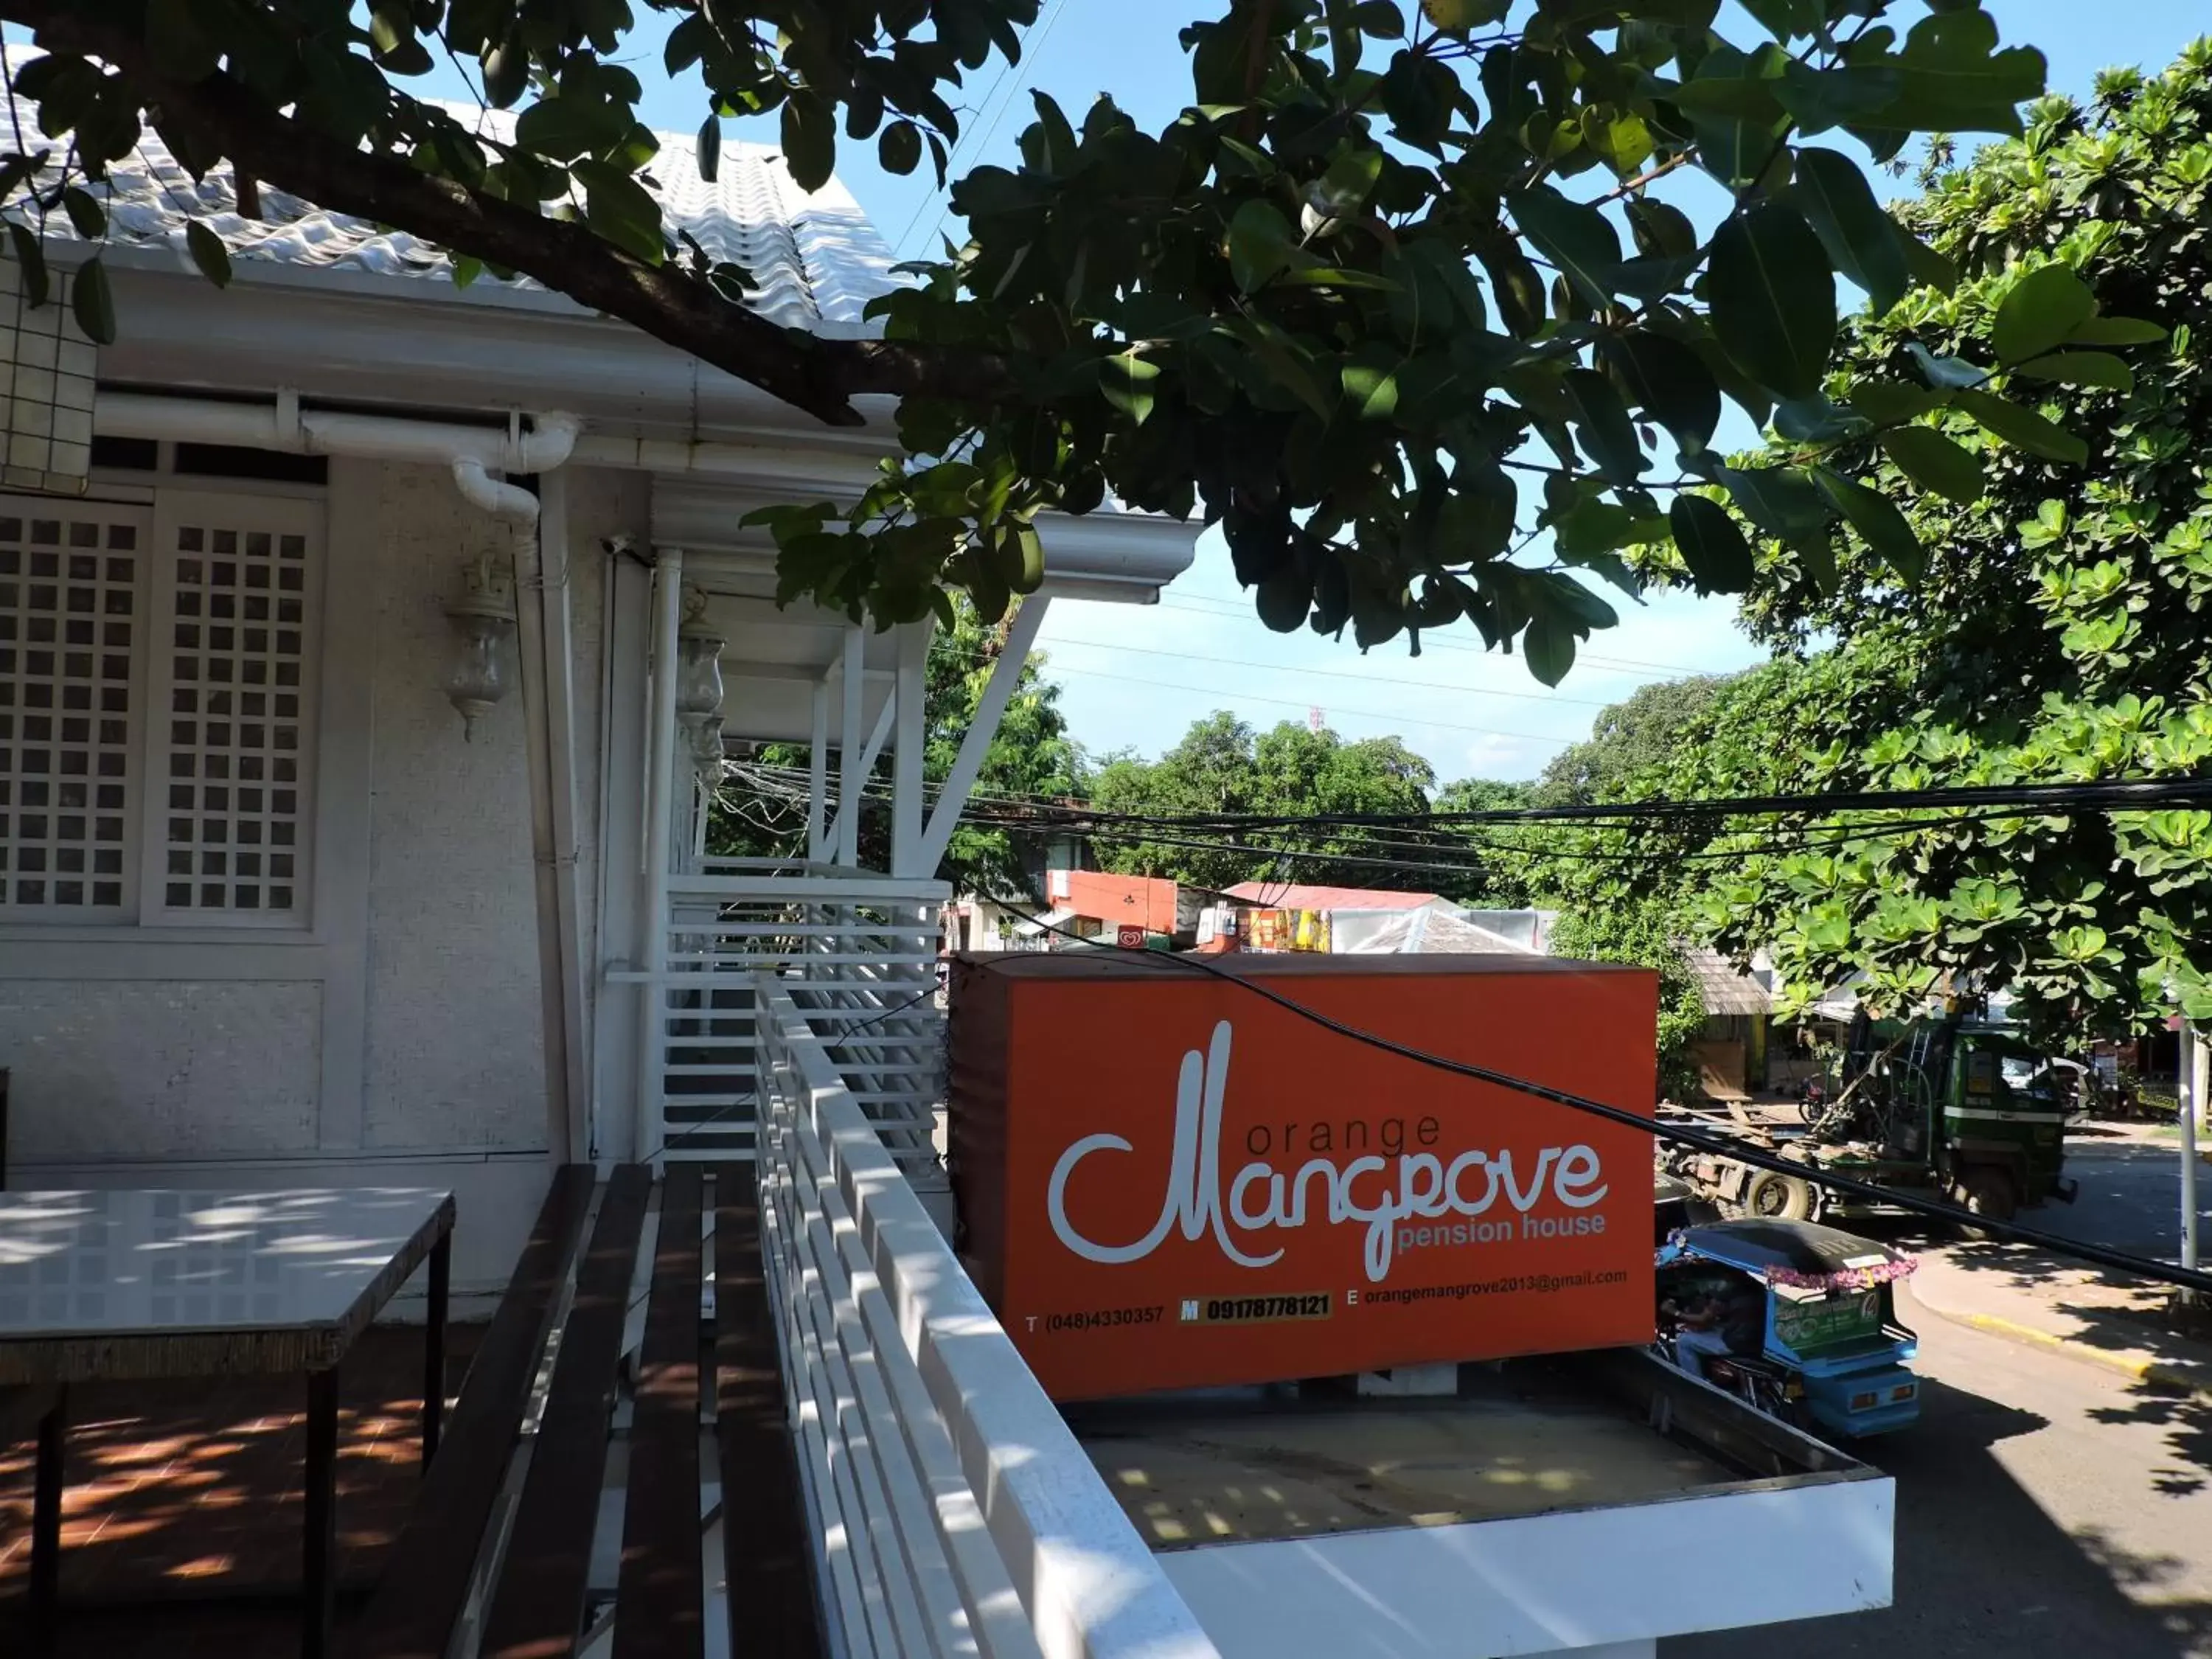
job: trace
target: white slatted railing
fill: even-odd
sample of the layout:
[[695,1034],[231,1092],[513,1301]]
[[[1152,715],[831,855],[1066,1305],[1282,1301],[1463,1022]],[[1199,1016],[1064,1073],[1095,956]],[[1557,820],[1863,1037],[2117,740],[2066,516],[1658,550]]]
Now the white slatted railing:
[[760,1162],[763,1239],[802,1473],[821,1548],[817,1577],[834,1648],[853,1659],[1218,1659],[1218,1654],[971,1283],[792,995],[766,975],[757,982],[764,1094]]
[[899,880],[847,868],[708,859],[702,873],[671,875],[665,964],[650,1004],[656,1016],[659,1098],[648,1105],[661,1123],[661,1142],[669,1158],[726,1159],[751,1158],[762,1065],[753,982],[766,973],[811,1016],[854,1099],[906,1167],[917,1170],[934,1161],[934,1121],[944,1077],[943,1013],[938,1001],[939,917],[951,890],[938,881]]

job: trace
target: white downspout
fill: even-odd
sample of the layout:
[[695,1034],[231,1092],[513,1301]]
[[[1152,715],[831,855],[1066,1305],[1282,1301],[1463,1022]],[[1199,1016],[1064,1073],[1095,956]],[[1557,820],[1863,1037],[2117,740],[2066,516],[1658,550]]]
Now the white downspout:
[[[546,472],[545,499],[494,477],[480,455],[462,455],[451,460],[452,475],[462,497],[507,528],[514,562],[532,828],[548,1103],[549,1155],[557,1163],[580,1157],[580,1105],[589,1098],[576,835],[574,689],[569,659],[571,633],[564,486],[556,469],[568,458],[562,437],[572,442],[580,423],[564,416],[541,423],[532,448],[516,443],[507,457]],[[544,550],[545,519],[551,518],[559,550],[558,573],[549,583]]]

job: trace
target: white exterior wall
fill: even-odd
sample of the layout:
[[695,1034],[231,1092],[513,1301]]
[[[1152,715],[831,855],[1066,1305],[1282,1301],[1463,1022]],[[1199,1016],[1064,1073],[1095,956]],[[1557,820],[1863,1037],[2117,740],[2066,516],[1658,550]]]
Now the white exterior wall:
[[[544,1013],[520,665],[511,653],[509,694],[468,741],[441,689],[455,638],[443,611],[467,561],[500,532],[465,503],[442,470],[337,459],[330,462],[313,911],[303,930],[0,924],[0,1065],[10,1068],[10,1186],[415,1184],[451,1186],[459,1199],[455,1284],[463,1291],[503,1283],[543,1194],[549,1162]],[[644,529],[647,490],[641,475],[575,468],[567,480],[580,876],[586,1010],[597,991],[603,539]],[[548,580],[558,580],[561,550],[548,550]]]
[[374,759],[370,799],[366,1066],[361,1142],[368,1148],[481,1147],[540,1152],[545,1148],[545,1073],[526,754],[519,682],[465,743],[460,721],[441,690],[455,636],[442,611],[467,561],[498,547],[504,532],[460,499],[449,477],[429,467],[375,467],[377,601],[374,618]]

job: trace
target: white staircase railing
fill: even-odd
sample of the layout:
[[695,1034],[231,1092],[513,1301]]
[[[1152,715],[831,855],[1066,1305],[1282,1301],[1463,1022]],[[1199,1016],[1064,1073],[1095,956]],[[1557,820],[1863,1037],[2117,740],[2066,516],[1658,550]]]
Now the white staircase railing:
[[933,1161],[935,1115],[944,1079],[943,1012],[939,1000],[939,914],[951,892],[943,882],[896,879],[848,868],[708,858],[702,872],[670,875],[665,964],[650,999],[656,1056],[649,1083],[666,1157],[725,1160],[752,1158],[761,1068],[755,978],[766,973],[809,1014],[854,1099],[905,1167],[917,1170]]
[[789,990],[765,974],[756,981],[762,1074],[762,1239],[805,1488],[820,1549],[817,1577],[833,1650],[856,1659],[1219,1659],[1217,1652],[970,1282]]

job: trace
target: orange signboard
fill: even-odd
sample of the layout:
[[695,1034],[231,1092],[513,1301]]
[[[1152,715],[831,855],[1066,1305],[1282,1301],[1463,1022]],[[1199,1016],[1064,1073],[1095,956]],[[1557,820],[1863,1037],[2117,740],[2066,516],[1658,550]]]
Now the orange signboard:
[[[1056,1398],[1096,1397],[1179,1386],[1266,1381],[1648,1341],[1653,1325],[1651,1144],[1648,1133],[1377,1050],[1190,967],[1095,952],[959,958],[952,978],[950,1148],[969,1267],[1031,1366]],[[1649,1115],[1655,1097],[1656,976],[1648,970],[1538,958],[1285,956],[1209,959],[1353,1028]]]

